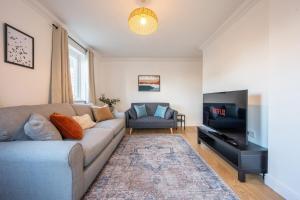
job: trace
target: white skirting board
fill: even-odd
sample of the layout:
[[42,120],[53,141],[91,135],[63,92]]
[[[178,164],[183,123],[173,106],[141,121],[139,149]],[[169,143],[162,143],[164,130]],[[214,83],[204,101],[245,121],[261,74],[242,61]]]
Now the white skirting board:
[[277,179],[272,176],[273,175],[267,174],[266,173],[265,180],[265,184],[272,188],[272,189],[278,193],[286,199],[291,200],[298,200],[300,199],[300,195],[299,191],[295,191],[291,190],[288,186],[281,182]]

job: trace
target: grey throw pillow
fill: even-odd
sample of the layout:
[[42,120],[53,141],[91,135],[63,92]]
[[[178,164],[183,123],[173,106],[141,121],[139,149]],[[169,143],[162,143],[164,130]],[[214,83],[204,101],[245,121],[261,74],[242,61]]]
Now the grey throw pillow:
[[136,112],[132,109],[129,110],[129,115],[132,119],[136,120],[137,118]]
[[168,108],[165,114],[165,119],[171,119],[173,117],[174,111],[173,109],[169,108]]
[[62,138],[59,132],[53,124],[47,119],[43,116],[39,114],[33,113],[30,117],[29,119],[24,126],[24,130],[25,134],[31,138],[33,140],[45,141],[46,140],[62,140]]
[[3,141],[7,141],[11,139],[10,135],[9,135],[8,131],[0,129],[0,142]]

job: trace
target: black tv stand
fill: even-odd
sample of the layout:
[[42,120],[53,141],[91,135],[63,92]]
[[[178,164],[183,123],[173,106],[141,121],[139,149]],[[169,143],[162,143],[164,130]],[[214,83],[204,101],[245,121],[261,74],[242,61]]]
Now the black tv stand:
[[213,133],[210,129],[204,126],[200,126],[202,127],[198,127],[198,144],[204,142],[207,146],[213,150],[232,166],[238,171],[238,180],[244,183],[246,179],[245,175],[249,173],[258,174],[262,174],[263,176],[267,173],[267,169],[268,151],[267,149],[250,142],[249,141],[247,146],[241,146],[236,143],[236,141],[232,140],[226,136],[221,134],[217,134]]

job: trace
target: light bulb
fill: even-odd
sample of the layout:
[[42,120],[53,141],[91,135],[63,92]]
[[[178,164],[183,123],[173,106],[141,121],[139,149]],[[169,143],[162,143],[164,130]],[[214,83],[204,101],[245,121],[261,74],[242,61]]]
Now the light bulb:
[[147,19],[144,17],[143,16],[140,20],[140,24],[142,25],[146,25],[147,23]]

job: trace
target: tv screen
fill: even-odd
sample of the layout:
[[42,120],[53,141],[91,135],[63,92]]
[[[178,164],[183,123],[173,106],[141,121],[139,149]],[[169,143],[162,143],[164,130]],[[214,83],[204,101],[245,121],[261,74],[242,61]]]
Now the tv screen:
[[223,134],[237,142],[239,145],[243,145],[247,144],[247,117],[248,95],[248,90],[242,90],[240,91],[223,92],[215,93],[208,93],[203,95],[203,124],[208,127],[215,131],[219,134]]

